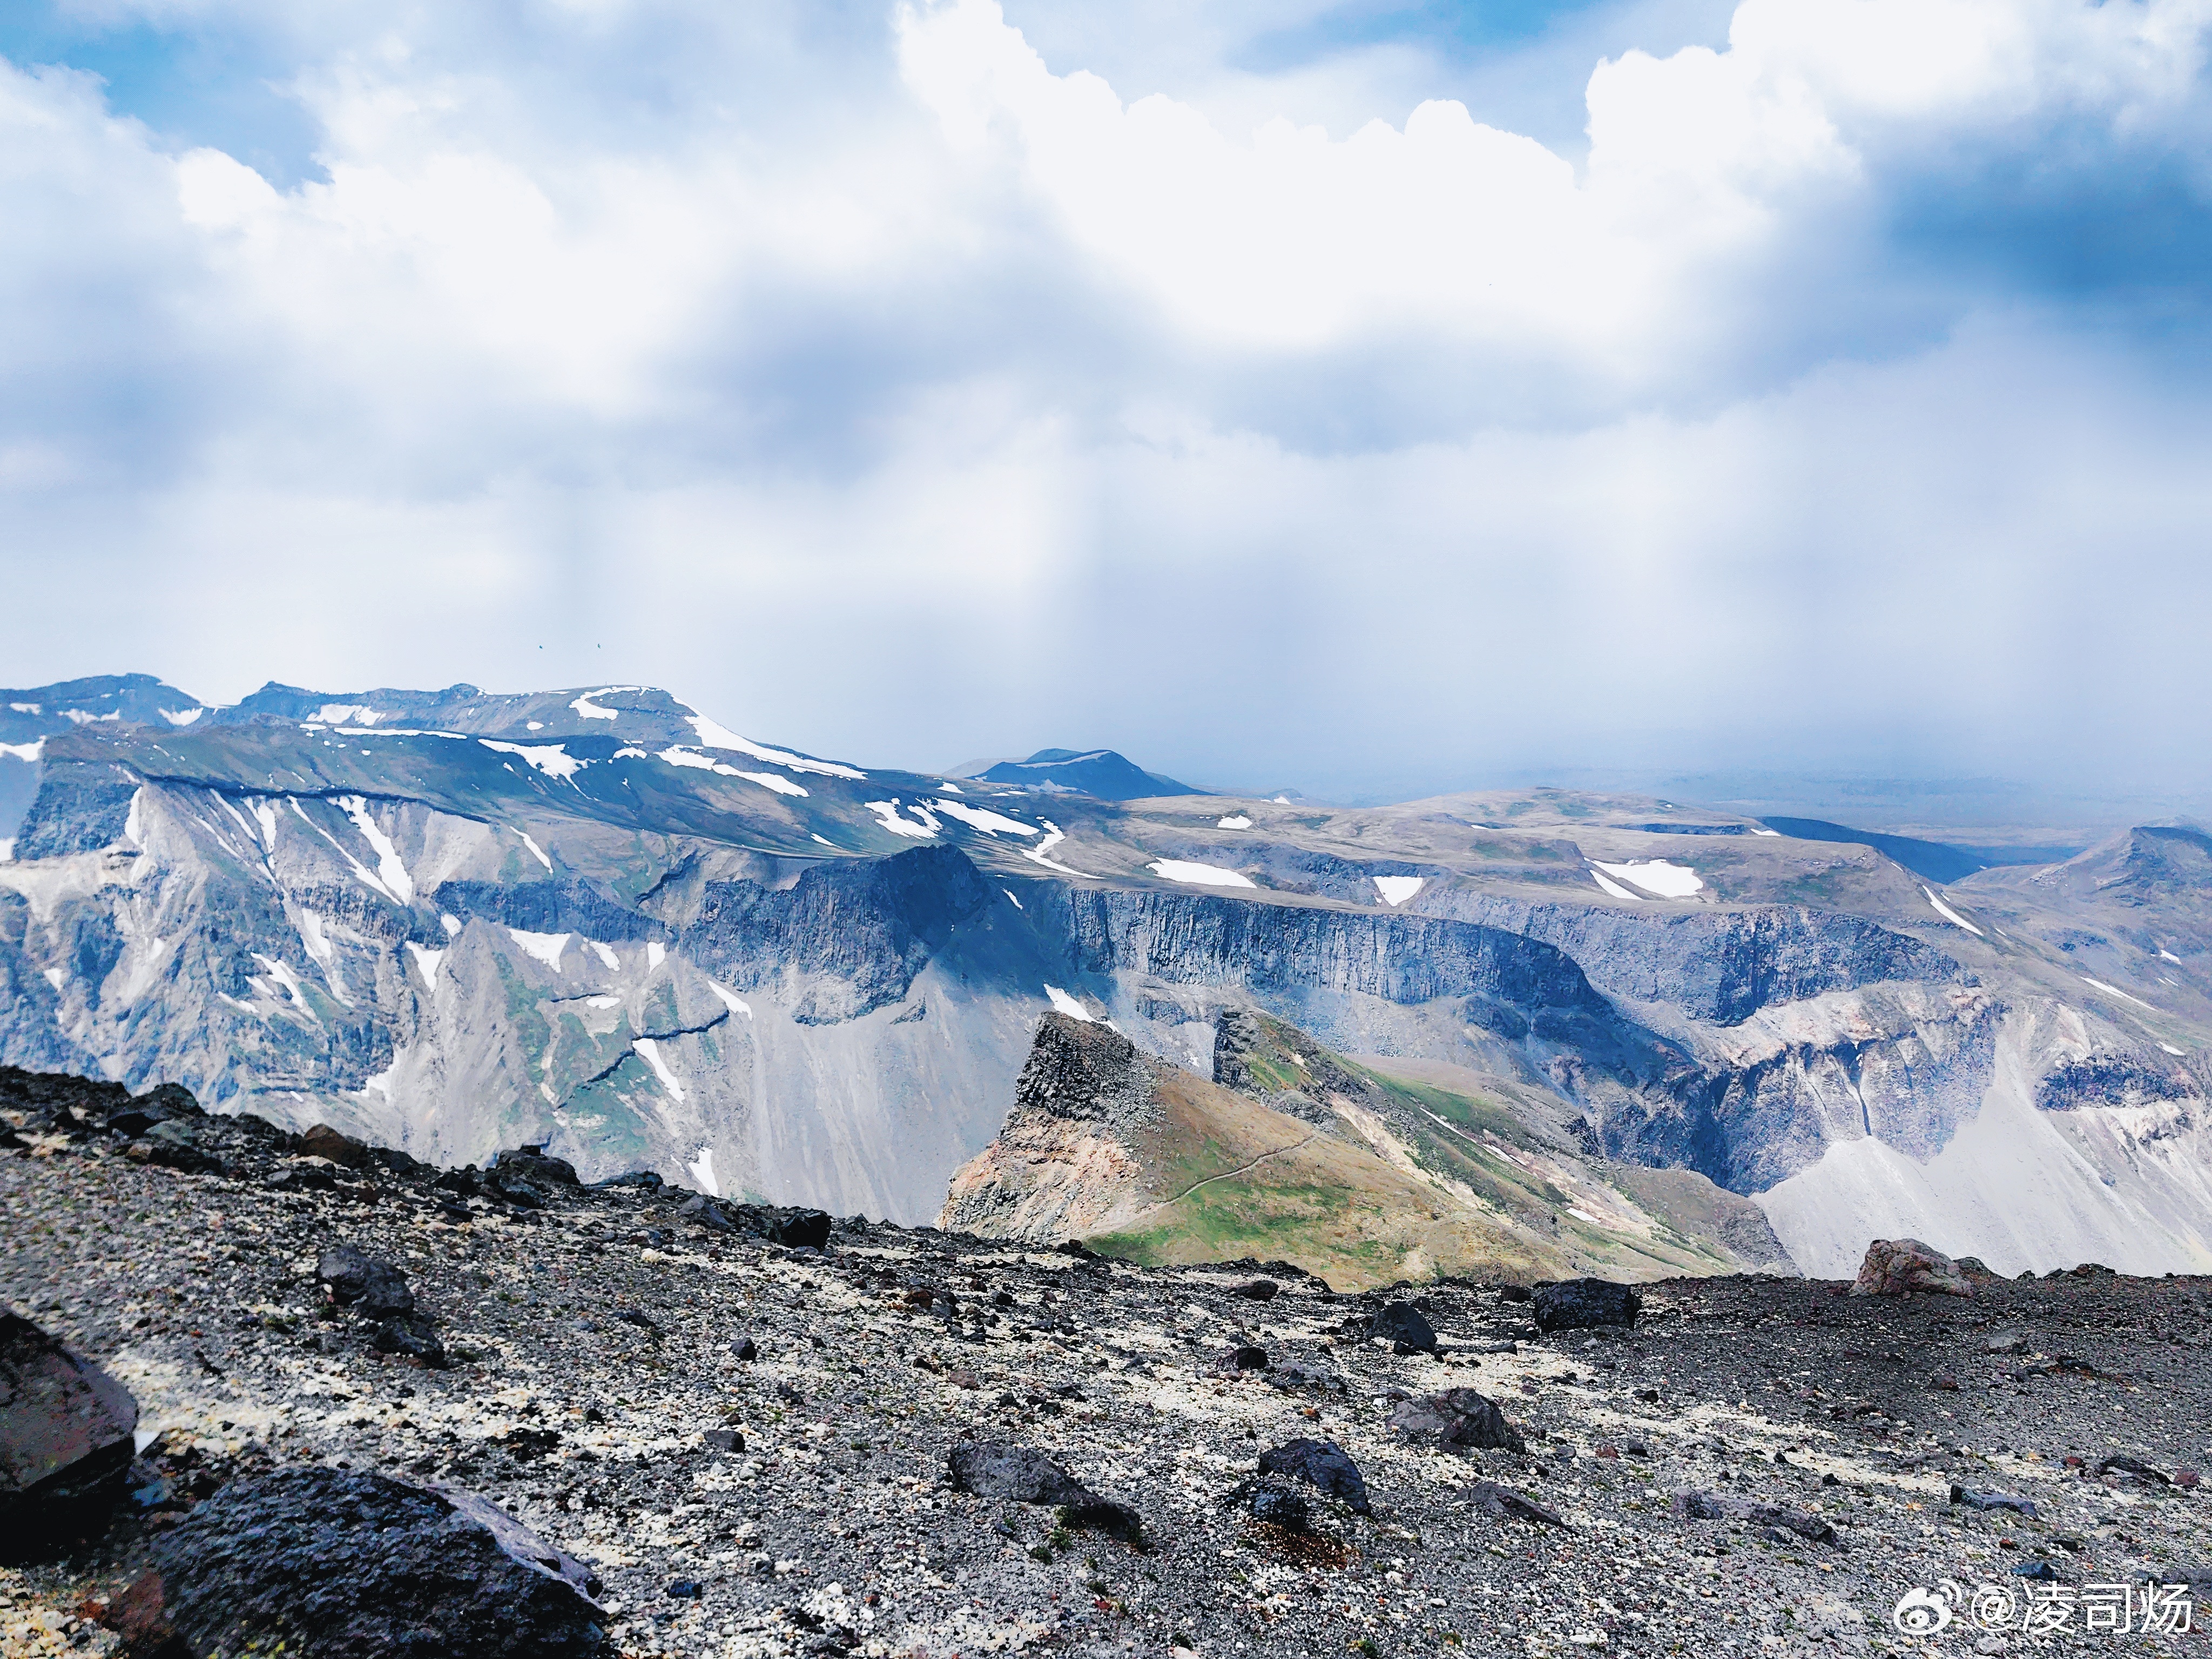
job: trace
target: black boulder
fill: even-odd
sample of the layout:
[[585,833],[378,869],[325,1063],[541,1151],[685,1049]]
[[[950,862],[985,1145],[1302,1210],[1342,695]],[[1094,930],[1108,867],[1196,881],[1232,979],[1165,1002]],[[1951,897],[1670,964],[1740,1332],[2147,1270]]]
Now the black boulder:
[[1300,1437],[1263,1453],[1257,1466],[1261,1474],[1288,1476],[1304,1480],[1357,1514],[1368,1515],[1371,1509],[1363,1474],[1344,1449],[1334,1443]]
[[1641,1310],[1641,1297],[1628,1285],[1594,1278],[1581,1278],[1545,1286],[1534,1292],[1533,1310],[1535,1323],[1544,1332],[1633,1325]]
[[129,1594],[142,1639],[167,1632],[192,1657],[296,1650],[325,1659],[605,1659],[612,1654],[587,1571],[480,1498],[416,1488],[378,1474],[305,1466],[234,1483],[202,1504],[155,1545],[151,1571]]
[[131,1392],[95,1364],[70,1352],[36,1325],[11,1313],[0,1314],[0,1553],[19,1556],[100,1526],[122,1490],[132,1457],[138,1410]]

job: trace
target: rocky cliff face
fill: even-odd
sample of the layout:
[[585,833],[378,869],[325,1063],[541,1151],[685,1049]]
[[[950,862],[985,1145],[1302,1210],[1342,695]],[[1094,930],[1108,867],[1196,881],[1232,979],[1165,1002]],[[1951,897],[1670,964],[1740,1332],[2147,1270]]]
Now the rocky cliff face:
[[[950,1175],[998,1135],[1041,1012],[1055,1006],[1109,1018],[1145,1052],[1202,1081],[1215,1071],[1227,1021],[1264,1011],[1343,1056],[1466,1073],[1580,1158],[1693,1173],[1764,1205],[1803,1265],[1823,1214],[1849,1209],[1892,1158],[1929,1186],[1923,1207],[1991,1221],[1951,1175],[1962,1138],[2016,1101],[2039,1120],[2034,1180],[2091,1218],[2106,1193],[2142,1195],[2152,1256],[2193,1264],[2212,1237],[2212,1193],[2191,1185],[2212,1017],[2197,928],[2212,907],[2197,831],[2146,830],[2051,871],[1985,872],[1943,895],[1863,848],[1654,831],[1656,805],[1547,793],[1363,811],[1187,799],[1121,805],[851,766],[741,737],[662,692],[617,687],[495,697],[472,689],[325,694],[274,686],[234,709],[208,710],[150,682],[96,709],[33,715],[3,758],[37,786],[0,866],[0,1061],[187,1085],[220,1109],[251,1109],[298,1127],[322,1119],[444,1164],[479,1161],[497,1146],[543,1141],[593,1176],[640,1165],[717,1191],[920,1220],[939,1210]],[[1291,1117],[1382,1151],[1322,1094],[1279,1102]],[[1929,1242],[2042,1266],[2032,1232],[1983,1249],[1971,1234]],[[2078,1236],[2094,1245],[2122,1222],[2095,1218]],[[15,700],[61,708],[54,687]]]
[[[1751,1267],[1790,1269],[1752,1206],[1707,1187],[1705,1194],[1637,1193],[1559,1141],[1536,1135],[1497,1104],[1436,1088],[1410,1087],[1353,1065],[1294,1029],[1249,1010],[1223,1016],[1217,1072],[1228,1082],[1211,1085],[1143,1054],[1112,1029],[1056,1012],[1042,1020],[1012,1109],[994,1143],[953,1176],[940,1227],[1042,1243],[1075,1238],[1139,1261],[1200,1261],[1268,1255],[1342,1285],[1359,1285],[1475,1268],[1553,1278],[1594,1272],[1638,1278]],[[1736,1235],[1749,1249],[1731,1249],[1713,1220],[1733,1206]]]
[[1086,1237],[1127,1222],[1147,1206],[1152,1185],[1134,1144],[1161,1124],[1164,1112],[1156,1091],[1159,1064],[1141,1055],[1126,1038],[1102,1025],[1053,1013],[1043,1018],[1018,1082],[1013,1105],[992,1144],[952,1174],[938,1225],[949,1231],[1045,1243]]

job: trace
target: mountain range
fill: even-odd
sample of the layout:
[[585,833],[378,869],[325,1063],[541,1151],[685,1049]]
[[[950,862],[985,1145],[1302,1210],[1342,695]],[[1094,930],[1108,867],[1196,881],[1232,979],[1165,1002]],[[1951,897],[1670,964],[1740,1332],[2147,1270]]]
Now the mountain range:
[[[0,692],[0,1063],[189,1087],[212,1109],[334,1127],[449,1165],[538,1143],[596,1179],[646,1167],[696,1191],[1042,1237],[1054,1225],[1015,1151],[1075,1147],[1060,1213],[1158,1261],[1271,1238],[1378,1282],[1480,1260],[1642,1274],[1763,1267],[1848,1272],[1872,1236],[1914,1236],[2007,1273],[2097,1260],[2133,1273],[2212,1267],[2212,1151],[2203,1128],[2212,1018],[2212,840],[2191,825],[2141,825],[2049,862],[1959,869],[1863,834],[1595,792],[1529,788],[1357,809],[1199,793],[1103,750],[1052,750],[963,776],[863,766],[748,738],[653,687],[322,692],[275,684],[225,708],[135,675]],[[1070,1119],[1023,1079],[1078,1053],[1119,1116]],[[1351,1264],[1342,1217],[1292,1200],[1330,1184],[1367,1194],[1380,1253]]]

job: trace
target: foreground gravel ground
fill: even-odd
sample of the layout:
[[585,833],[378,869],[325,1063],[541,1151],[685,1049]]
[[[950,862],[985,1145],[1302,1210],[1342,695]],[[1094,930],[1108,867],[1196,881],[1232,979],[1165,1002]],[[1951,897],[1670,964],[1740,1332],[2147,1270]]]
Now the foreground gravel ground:
[[[770,1246],[678,1217],[680,1193],[573,1189],[537,1212],[295,1158],[295,1144],[217,1125],[205,1134],[225,1172],[181,1173],[106,1143],[35,1134],[0,1160],[0,1298],[106,1365],[136,1392],[155,1440],[141,1460],[138,1499],[106,1535],[49,1565],[0,1570],[0,1626],[8,1655],[115,1651],[98,1606],[131,1580],[150,1536],[231,1474],[276,1463],[325,1462],[477,1490],[597,1569],[615,1638],[626,1654],[1425,1653],[2204,1652],[2207,1636],[2142,1632],[2138,1587],[2126,1634],[2087,1627],[2101,1585],[2207,1579],[2207,1498],[2187,1472],[2212,1461],[2208,1281],[2084,1275],[1985,1285],[1975,1297],[1850,1298],[1836,1285],[1755,1277],[1651,1285],[1632,1334],[1534,1335],[1525,1304],[1465,1282],[1401,1289],[1432,1321],[1444,1352],[1401,1354],[1358,1334],[1389,1296],[1344,1297],[1280,1267],[1152,1270],[862,1222],[841,1223],[823,1252]],[[1057,1528],[1052,1510],[954,1492],[945,1456],[963,1435],[1038,1447],[1143,1519],[1145,1544]],[[399,1264],[455,1364],[436,1370],[370,1352],[362,1324],[324,1304],[314,1261],[340,1242]],[[1228,1500],[1264,1449],[1300,1435],[1340,1443],[1365,1474],[1371,1515],[1315,1501],[1315,1532],[1281,1533]],[[1389,1423],[1401,1396],[1472,1386],[1499,1402],[1529,1449],[1462,1452],[1412,1441]],[[2008,1631],[1901,1635],[1891,1618],[1900,1595],[1945,1582],[2007,1586],[2016,1609]],[[1527,1497],[1564,1524],[1515,1518],[1472,1489],[1486,1480]],[[1953,1486],[2031,1500],[2038,1516],[1950,1503]],[[1776,1525],[1753,1503],[1834,1528],[1833,1544]],[[2066,1615],[2052,1633],[2022,1633],[2030,1593]],[[285,1169],[336,1178],[326,1191],[270,1188]],[[1271,1300],[1238,1294],[1263,1271],[1282,1287]],[[1236,1370],[1237,1346],[1263,1350],[1268,1370]],[[2038,1586],[2011,1569],[2039,1562],[2057,1582]],[[2157,1474],[2096,1471],[2118,1454]]]

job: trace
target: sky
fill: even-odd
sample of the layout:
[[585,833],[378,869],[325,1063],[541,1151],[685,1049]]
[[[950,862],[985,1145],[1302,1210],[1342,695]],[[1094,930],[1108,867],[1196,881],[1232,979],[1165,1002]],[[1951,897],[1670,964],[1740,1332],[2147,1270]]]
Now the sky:
[[751,736],[886,766],[1109,744],[1169,774],[1359,799],[1421,794],[1551,771],[1996,778],[2133,797],[2212,797],[2212,0],[1136,0],[1116,9],[1037,0],[503,0],[432,6],[397,0],[15,0],[0,30],[0,682],[147,671],[214,702],[259,686],[664,684]]

